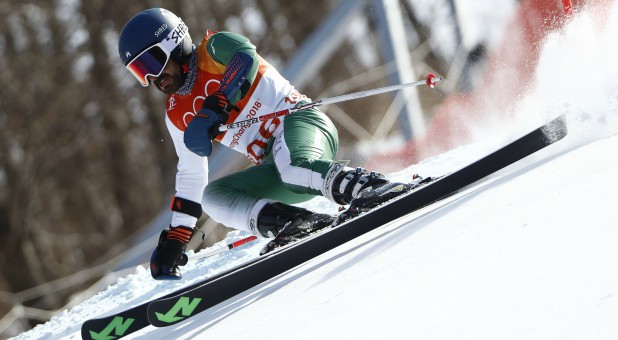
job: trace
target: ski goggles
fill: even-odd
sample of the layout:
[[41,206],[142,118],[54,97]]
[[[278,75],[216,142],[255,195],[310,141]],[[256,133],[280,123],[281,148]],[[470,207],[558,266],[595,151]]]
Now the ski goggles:
[[158,77],[162,72],[169,60],[171,53],[183,40],[188,31],[187,27],[181,19],[175,28],[160,42],[149,47],[140,53],[125,66],[145,88],[150,82],[148,76]]

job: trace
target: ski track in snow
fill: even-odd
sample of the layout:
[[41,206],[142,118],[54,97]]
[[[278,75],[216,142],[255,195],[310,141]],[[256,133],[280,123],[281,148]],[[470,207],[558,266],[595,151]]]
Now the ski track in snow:
[[[150,326],[126,338],[173,339],[206,338],[267,339],[316,339],[381,338],[464,339],[618,339],[618,272],[614,269],[617,256],[618,184],[618,38],[618,3],[607,7],[603,22],[584,13],[577,16],[563,31],[552,33],[544,44],[534,83],[517,106],[516,121],[479,126],[478,141],[424,161],[404,171],[388,175],[395,180],[403,180],[415,173],[437,175],[454,171],[559,114],[566,113],[570,134],[562,141],[494,175],[466,191],[371,232],[225,302],[191,320],[162,330]],[[80,339],[80,325],[88,318],[101,317],[148,301],[255,258],[264,244],[263,240],[184,267],[183,282],[156,282],[142,266],[92,298],[21,335],[15,339]],[[320,197],[303,205],[314,210],[335,212],[337,207]],[[215,248],[243,237],[240,232],[233,232]]]

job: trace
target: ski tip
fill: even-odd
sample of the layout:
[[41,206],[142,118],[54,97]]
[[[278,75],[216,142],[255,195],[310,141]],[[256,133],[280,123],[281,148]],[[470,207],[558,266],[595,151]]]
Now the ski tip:
[[568,128],[566,118],[567,117],[563,114],[550,121],[540,128],[546,138],[548,143],[551,144],[565,137],[568,133]]

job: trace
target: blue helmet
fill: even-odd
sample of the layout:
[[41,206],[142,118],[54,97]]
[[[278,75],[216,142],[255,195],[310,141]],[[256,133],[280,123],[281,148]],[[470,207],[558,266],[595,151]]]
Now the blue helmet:
[[163,8],[155,8],[142,11],[129,20],[120,33],[118,48],[120,58],[129,71],[138,79],[143,86],[148,86],[148,75],[158,77],[170,58],[179,63],[184,63],[193,50],[192,41],[187,27],[181,19],[173,13]]

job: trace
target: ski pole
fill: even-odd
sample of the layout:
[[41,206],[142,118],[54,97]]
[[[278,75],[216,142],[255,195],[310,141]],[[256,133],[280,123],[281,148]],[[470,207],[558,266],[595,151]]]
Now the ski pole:
[[444,79],[441,77],[437,77],[433,74],[429,73],[424,80],[414,82],[395,85],[347,94],[315,101],[291,108],[240,121],[225,125],[219,126],[219,131],[222,132],[251,125],[263,121],[291,114],[291,113],[310,108],[342,102],[346,101],[375,95],[394,91],[409,87],[424,85],[434,88],[436,83]]
[[225,246],[219,247],[215,249],[204,251],[199,252],[190,257],[188,257],[188,261],[192,261],[197,260],[203,258],[210,257],[224,252],[243,245],[255,240],[258,237],[254,236],[250,236],[237,241],[236,241]]

